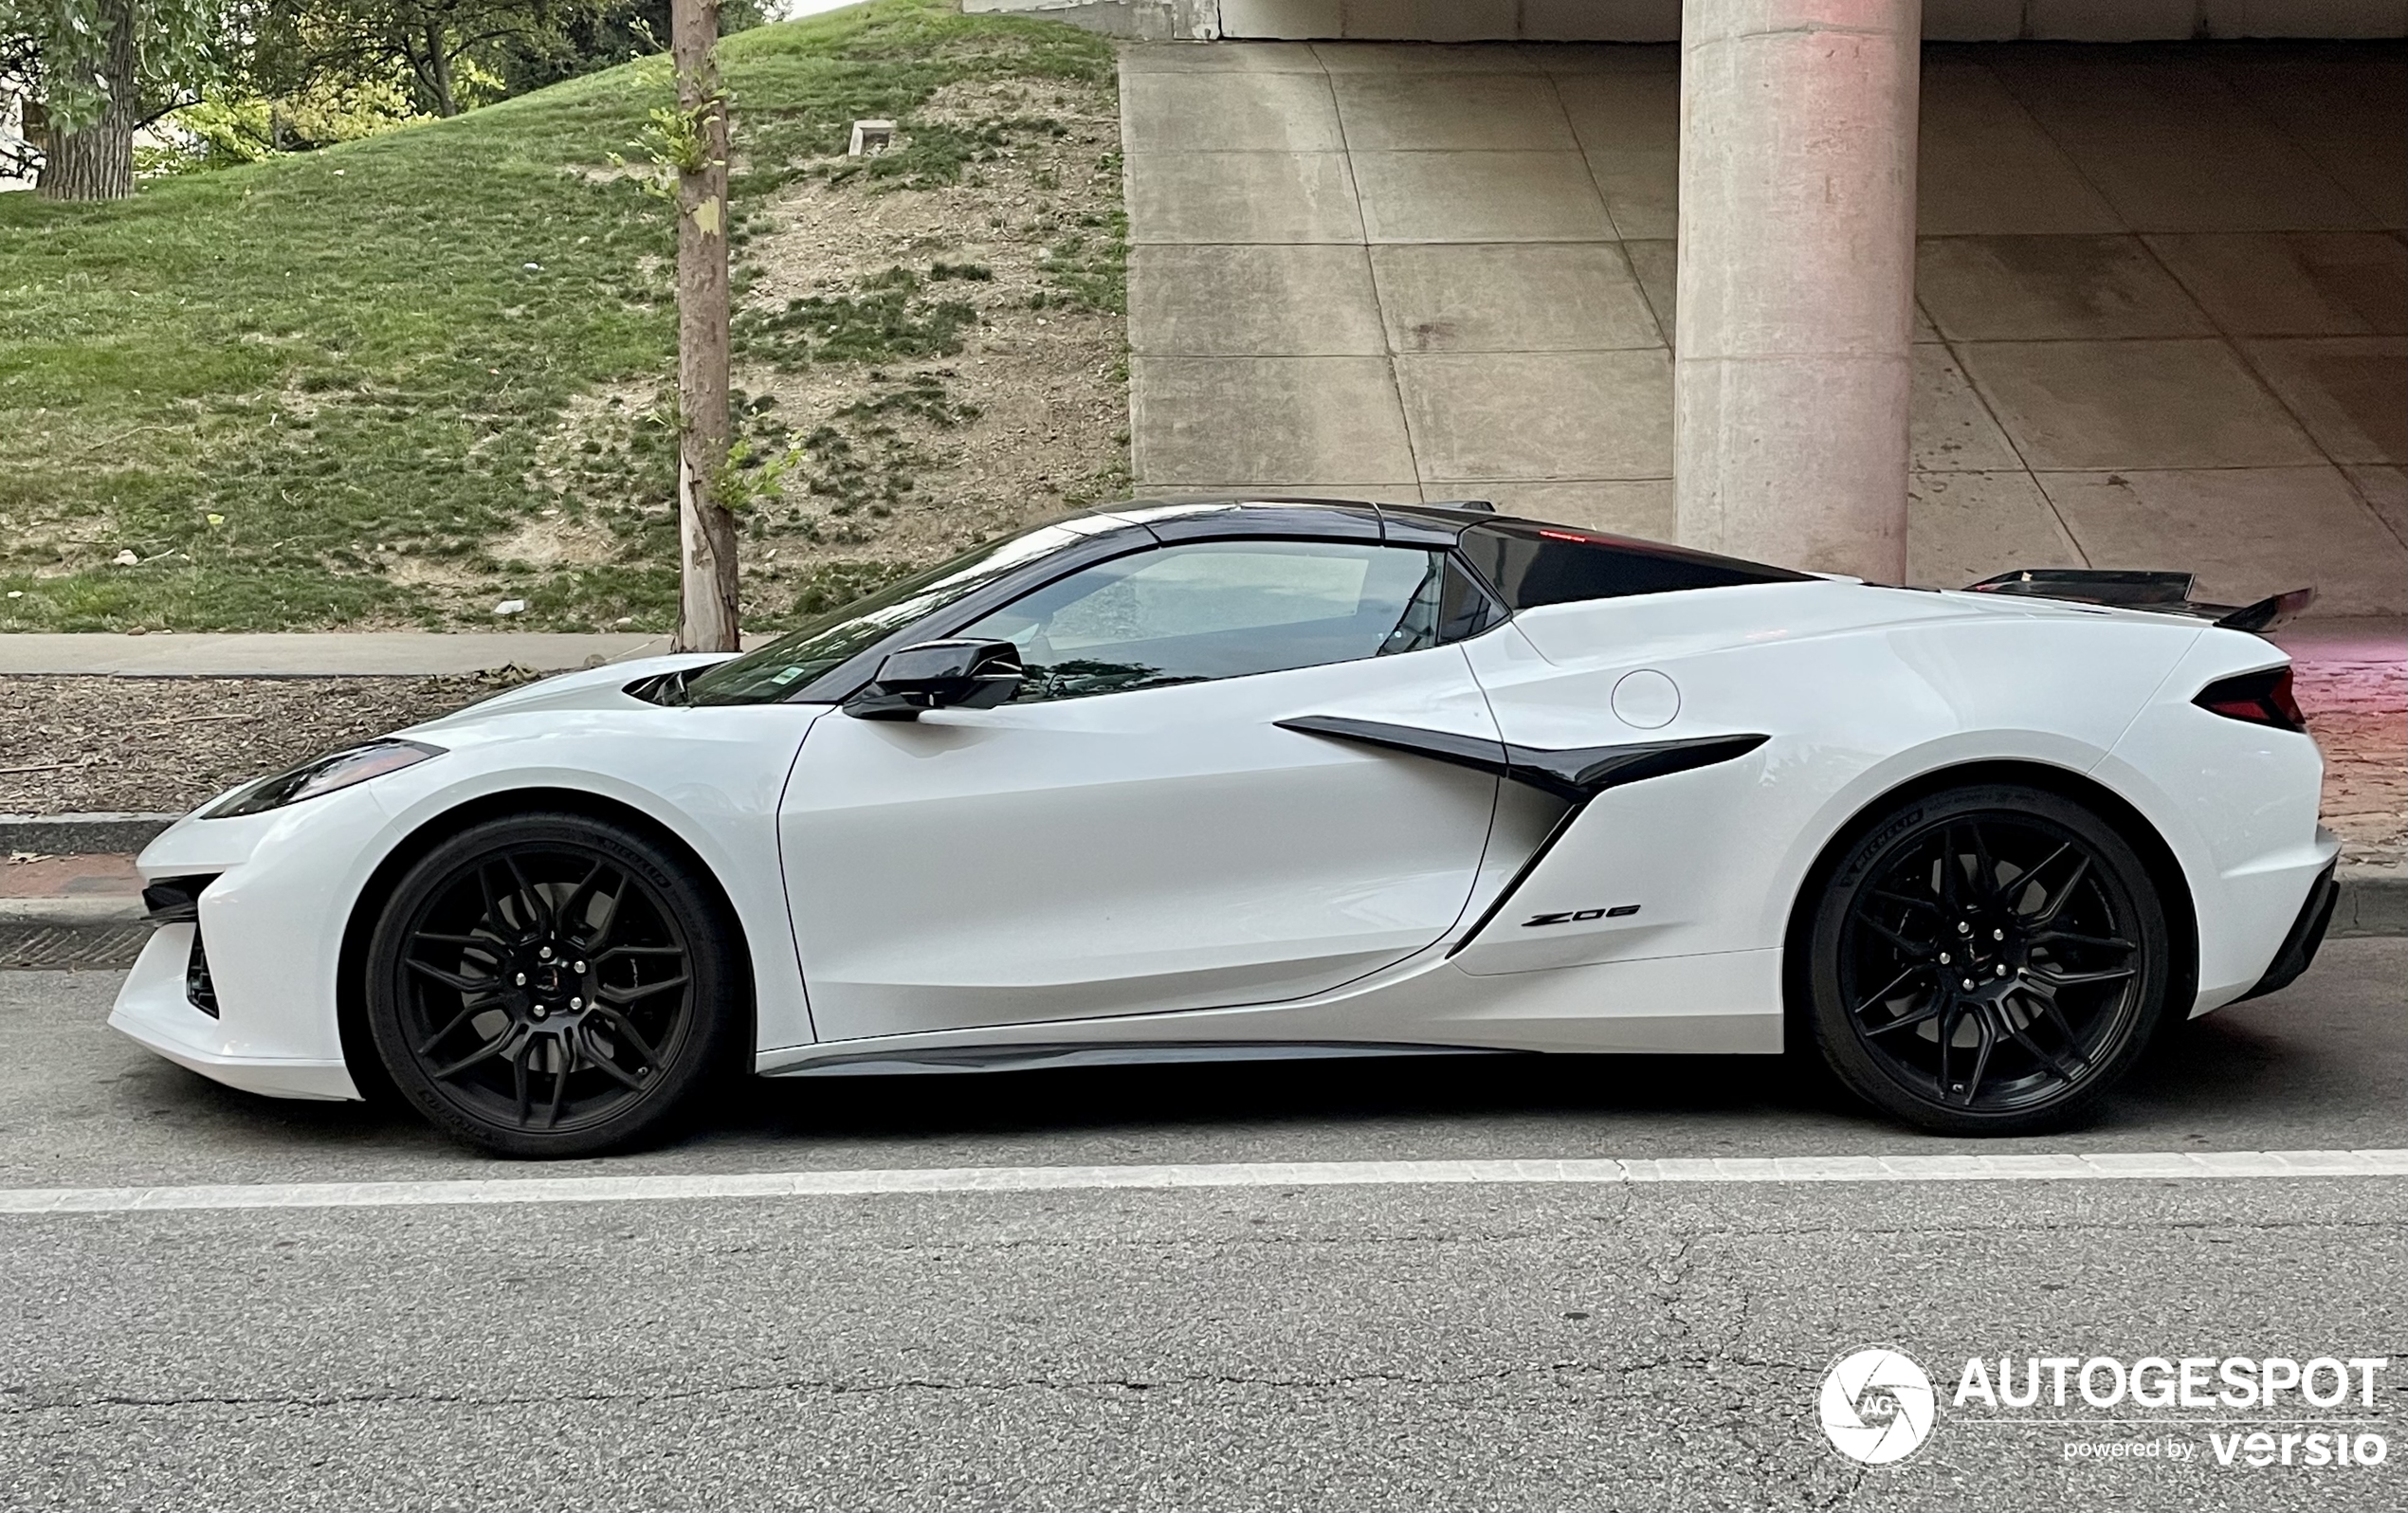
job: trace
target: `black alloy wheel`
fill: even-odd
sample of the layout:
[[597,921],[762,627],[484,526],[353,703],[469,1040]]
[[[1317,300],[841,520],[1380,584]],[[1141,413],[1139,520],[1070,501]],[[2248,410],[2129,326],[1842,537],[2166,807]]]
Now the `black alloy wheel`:
[[730,1053],[733,982],[722,926],[710,894],[651,839],[581,815],[560,813],[486,821],[438,846],[405,876],[388,902],[369,949],[368,1018],[380,1057],[397,1086],[439,1127],[483,1149],[517,1157],[593,1155],[662,1131]]
[[1956,789],[1911,802],[1866,826],[1827,884],[1813,919],[1808,971],[1813,1020],[1822,1053],[1843,1081],[1872,1103],[1927,1129],[1957,1134],[2012,1134],[2062,1124],[2084,1111],[2132,1066],[2166,1012],[2171,951],[2163,908],[2145,866],[2116,829],[2081,805],[2043,790],[1987,785]]

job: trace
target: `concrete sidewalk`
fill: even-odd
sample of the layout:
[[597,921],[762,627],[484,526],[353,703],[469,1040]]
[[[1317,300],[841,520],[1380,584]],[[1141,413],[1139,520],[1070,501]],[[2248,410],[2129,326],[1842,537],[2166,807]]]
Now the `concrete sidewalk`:
[[[512,665],[550,673],[670,651],[668,636],[628,633],[458,632],[367,631],[359,632],[222,634],[0,633],[0,676],[244,677],[459,676]],[[765,632],[745,636],[748,648],[772,638]]]

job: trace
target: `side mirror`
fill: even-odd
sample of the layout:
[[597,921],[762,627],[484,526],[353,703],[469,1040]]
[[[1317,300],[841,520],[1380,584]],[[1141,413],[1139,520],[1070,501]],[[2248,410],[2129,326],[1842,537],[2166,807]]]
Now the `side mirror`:
[[954,639],[923,643],[888,654],[870,684],[845,703],[844,710],[855,718],[909,720],[928,710],[942,708],[990,709],[1012,697],[1026,675],[1017,648],[1011,642]]

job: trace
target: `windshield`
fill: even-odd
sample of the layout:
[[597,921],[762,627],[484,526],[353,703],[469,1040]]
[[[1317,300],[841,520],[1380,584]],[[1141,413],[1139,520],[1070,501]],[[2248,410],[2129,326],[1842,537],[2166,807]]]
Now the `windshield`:
[[1086,519],[1044,526],[973,550],[927,571],[907,577],[814,620],[759,648],[717,665],[689,681],[684,701],[697,706],[774,702],[830,672],[887,635],[950,605],[1023,564],[1052,553],[1114,521]]

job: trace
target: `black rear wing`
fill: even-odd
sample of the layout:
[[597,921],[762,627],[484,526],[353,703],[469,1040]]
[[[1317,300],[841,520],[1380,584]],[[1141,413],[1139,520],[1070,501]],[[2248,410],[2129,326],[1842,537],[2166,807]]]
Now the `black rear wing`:
[[2207,619],[2223,628],[2264,633],[2296,617],[2312,604],[2316,591],[2311,587],[2275,594],[2243,607],[2203,603],[2193,598],[2195,575],[2186,572],[2044,568],[2011,571],[1968,585],[1969,592],[2028,596],[2188,615]]

